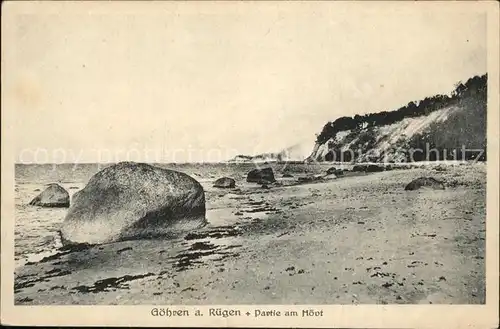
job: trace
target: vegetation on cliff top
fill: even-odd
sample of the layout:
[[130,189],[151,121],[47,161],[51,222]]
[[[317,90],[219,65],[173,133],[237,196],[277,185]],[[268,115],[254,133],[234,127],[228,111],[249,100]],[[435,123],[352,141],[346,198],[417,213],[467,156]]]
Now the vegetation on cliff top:
[[343,131],[393,124],[406,118],[417,117],[427,115],[442,108],[456,104],[462,99],[472,95],[479,95],[486,103],[487,83],[487,74],[480,76],[475,76],[467,80],[465,83],[459,82],[456,86],[451,95],[438,95],[431,97],[427,97],[423,100],[410,102],[406,105],[394,111],[385,111],[363,115],[356,115],[353,117],[341,117],[333,121],[328,122],[317,137],[317,144],[323,144],[333,137],[335,137],[338,132]]

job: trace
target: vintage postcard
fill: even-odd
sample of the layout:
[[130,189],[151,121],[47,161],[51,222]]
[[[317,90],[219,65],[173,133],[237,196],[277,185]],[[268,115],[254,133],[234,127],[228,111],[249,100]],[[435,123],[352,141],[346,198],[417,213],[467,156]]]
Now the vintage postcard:
[[65,2],[3,2],[2,19],[2,163],[1,322],[7,325],[76,325],[228,327],[494,328],[498,326],[499,276],[499,6],[497,2],[327,2],[167,1]]

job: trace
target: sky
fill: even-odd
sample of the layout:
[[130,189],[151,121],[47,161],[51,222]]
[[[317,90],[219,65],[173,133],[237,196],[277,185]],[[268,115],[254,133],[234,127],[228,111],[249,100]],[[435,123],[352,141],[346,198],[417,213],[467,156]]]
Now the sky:
[[486,16],[473,10],[438,10],[434,7],[352,5],[321,2],[312,4],[296,3],[160,3],[145,4],[138,10],[112,5],[70,10],[67,4],[59,9],[14,15],[9,26],[10,37],[3,64],[8,68],[4,89],[9,111],[13,111],[17,162],[50,162],[161,161],[172,162],[225,160],[237,154],[255,154],[278,151],[298,143],[311,143],[327,121],[343,116],[395,109],[409,102],[439,93],[450,93],[456,82],[486,72]]

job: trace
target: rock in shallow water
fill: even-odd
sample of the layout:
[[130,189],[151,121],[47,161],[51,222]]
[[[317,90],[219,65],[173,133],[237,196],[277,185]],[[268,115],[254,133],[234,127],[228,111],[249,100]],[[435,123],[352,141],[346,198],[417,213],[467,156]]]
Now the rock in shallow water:
[[69,207],[70,203],[70,199],[69,194],[64,188],[57,184],[51,184],[41,193],[30,202],[29,205],[32,205],[44,207]]
[[79,243],[97,244],[123,240],[147,238],[162,236],[175,231],[183,231],[201,227],[207,223],[205,216],[205,197],[203,188],[196,180],[186,174],[141,163],[123,162],[104,169],[93,176],[85,187],[73,195],[72,204],[62,225],[61,234],[64,244]]
[[224,177],[220,178],[215,181],[213,186],[219,188],[234,188],[235,186],[235,180],[231,178],[227,177]]

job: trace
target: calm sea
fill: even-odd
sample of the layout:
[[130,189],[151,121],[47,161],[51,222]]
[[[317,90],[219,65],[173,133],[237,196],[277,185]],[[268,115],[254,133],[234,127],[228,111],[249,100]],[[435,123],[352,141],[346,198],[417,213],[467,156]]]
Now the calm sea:
[[[69,192],[70,196],[84,187],[91,177],[106,166],[101,164],[16,164],[15,169],[15,258],[16,266],[20,266],[29,261],[37,261],[46,256],[53,254],[61,244],[59,238],[58,231],[67,211],[65,208],[45,208],[27,205],[31,200],[44,190],[46,184],[57,183],[64,187]],[[202,164],[154,164],[158,166],[183,172],[198,180],[203,186],[206,192],[207,208],[207,218],[210,211],[210,202],[215,197],[217,193],[212,184],[215,179],[225,176],[231,177],[236,180],[239,187],[244,187],[248,184],[245,182],[246,174],[258,165],[251,163],[204,163]],[[277,178],[284,171],[310,173],[322,173],[332,164],[283,164],[273,163],[269,165],[275,170]]]

